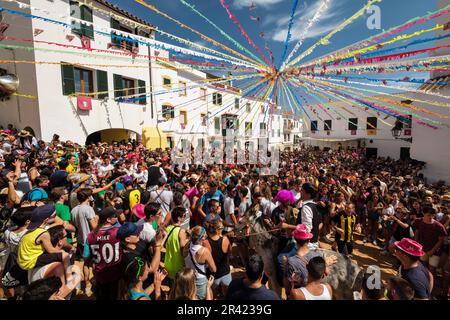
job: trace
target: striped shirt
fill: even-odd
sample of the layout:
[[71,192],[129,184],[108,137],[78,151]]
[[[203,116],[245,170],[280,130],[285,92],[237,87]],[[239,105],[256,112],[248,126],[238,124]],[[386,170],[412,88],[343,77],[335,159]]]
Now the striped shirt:
[[344,234],[340,234],[340,241],[351,242],[353,241],[353,235],[356,222],[356,216],[354,215],[348,215],[344,213],[340,213],[338,216],[339,222],[339,227],[344,230]]

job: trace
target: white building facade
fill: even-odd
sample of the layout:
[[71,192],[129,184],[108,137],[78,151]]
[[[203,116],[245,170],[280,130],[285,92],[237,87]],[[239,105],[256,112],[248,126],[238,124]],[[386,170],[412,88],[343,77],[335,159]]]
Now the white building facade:
[[[11,63],[0,64],[0,74],[15,74],[20,80],[19,95],[0,100],[0,125],[12,124],[16,127],[30,129],[38,139],[49,141],[56,132],[63,139],[79,143],[134,139],[141,140],[149,149],[180,146],[189,141],[193,147],[221,140],[228,132],[236,135],[235,148],[256,148],[260,139],[265,139],[269,145],[294,145],[294,136],[291,129],[302,131],[299,120],[289,120],[289,128],[283,125],[282,107],[250,97],[227,81],[217,81],[217,77],[169,60],[169,53],[161,48],[154,48],[146,43],[155,39],[152,25],[103,0],[97,0],[85,5],[77,1],[61,0],[23,0],[20,8],[16,2],[2,2],[1,23],[7,26],[0,35],[5,37],[0,42],[0,56]],[[24,42],[16,39],[28,39],[33,41]]]

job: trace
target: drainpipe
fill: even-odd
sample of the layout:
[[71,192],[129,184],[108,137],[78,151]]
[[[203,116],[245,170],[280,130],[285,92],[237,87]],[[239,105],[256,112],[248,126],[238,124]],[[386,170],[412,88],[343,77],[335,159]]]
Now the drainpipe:
[[153,87],[153,83],[152,68],[151,51],[150,46],[148,46],[149,64],[149,71],[150,89],[150,97],[151,111],[151,115],[152,121],[154,118],[154,106]]

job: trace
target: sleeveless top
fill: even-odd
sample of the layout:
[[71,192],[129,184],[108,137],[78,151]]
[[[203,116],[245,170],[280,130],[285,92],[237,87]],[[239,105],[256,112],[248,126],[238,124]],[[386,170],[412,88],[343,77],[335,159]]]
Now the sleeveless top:
[[141,300],[139,299],[145,297],[151,300],[151,297],[147,294],[144,291],[144,293],[133,291],[130,285],[129,291],[128,289],[129,296],[129,300]]
[[40,244],[36,244],[36,241],[39,236],[43,234],[46,230],[42,228],[38,228],[29,232],[23,236],[19,244],[17,262],[21,269],[26,270],[30,270],[34,268],[36,264],[38,257],[45,252],[44,247]]
[[321,284],[323,290],[322,294],[317,296],[312,294],[304,287],[300,288],[305,297],[305,300],[332,300],[332,298],[328,289],[325,284]]
[[181,248],[179,239],[179,235],[181,228],[177,226],[167,226],[166,231],[170,235],[166,241],[166,251],[164,260],[164,264],[165,268],[168,272],[168,277],[171,279],[175,279],[176,273],[182,269],[184,265],[184,261]]
[[189,249],[189,255],[185,258],[185,262],[186,266],[196,271],[196,277],[197,279],[206,278],[206,262],[205,264],[201,264],[196,261],[196,255],[198,251],[202,248],[202,246],[198,244],[194,245],[191,243]]
[[212,251],[212,256],[215,263],[217,267],[217,272],[213,273],[212,274],[216,280],[217,279],[230,273],[230,269],[229,258],[230,252],[224,253],[222,250],[223,237],[220,237],[219,239],[215,241],[209,238],[208,237],[208,241],[211,247]]

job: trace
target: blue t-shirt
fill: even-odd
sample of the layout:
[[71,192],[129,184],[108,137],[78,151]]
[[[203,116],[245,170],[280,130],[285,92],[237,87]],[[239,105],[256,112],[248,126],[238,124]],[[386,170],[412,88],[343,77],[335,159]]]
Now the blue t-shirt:
[[244,282],[243,278],[238,279],[234,279],[230,284],[227,291],[226,300],[280,300],[280,297],[273,291],[268,289],[263,285],[256,289],[247,287]]
[[209,214],[209,210],[208,203],[211,199],[215,199],[215,200],[219,201],[222,206],[222,210],[223,209],[224,195],[220,190],[217,190],[217,191],[213,193],[209,192],[205,193],[200,200],[200,205],[202,205],[202,208],[206,215],[207,214],[208,215]]
[[415,293],[414,297],[420,299],[426,299],[430,298],[430,284],[428,274],[428,270],[423,264],[419,262],[418,266],[414,268],[405,270],[406,269],[401,268],[401,274],[402,278],[408,281],[414,289]]
[[48,198],[48,194],[47,193],[44,189],[36,187],[34,187],[30,192],[27,197],[29,201],[37,201]]

